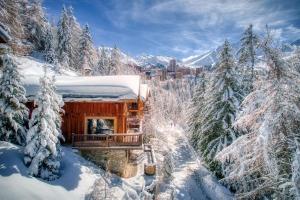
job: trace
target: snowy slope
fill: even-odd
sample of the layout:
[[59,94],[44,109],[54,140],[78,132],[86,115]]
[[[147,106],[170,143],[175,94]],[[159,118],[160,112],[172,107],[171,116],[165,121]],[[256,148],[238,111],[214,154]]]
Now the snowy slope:
[[[29,56],[14,56],[15,61],[19,68],[21,75],[25,76],[30,75],[42,76],[44,73],[44,68],[45,64],[47,67],[46,67],[48,75],[53,75],[55,74],[53,65],[47,64],[43,61],[39,59],[34,58]],[[70,70],[62,70],[61,73],[62,75],[71,76],[77,76],[79,75],[75,72]]]
[[23,148],[6,142],[0,141],[0,195],[1,199],[9,200],[18,199],[70,199],[74,200],[79,199],[84,199],[85,195],[89,192],[96,179],[100,177],[100,170],[93,165],[76,154],[72,152],[72,148],[63,148],[63,159],[61,164],[62,170],[62,176],[58,179],[54,181],[48,182],[37,178],[31,177],[27,175],[27,168],[23,163]]
[[215,51],[209,51],[205,53],[204,54],[191,56],[186,58],[182,59],[182,63],[187,66],[191,67],[204,66],[214,65],[216,63],[217,59],[217,52]]

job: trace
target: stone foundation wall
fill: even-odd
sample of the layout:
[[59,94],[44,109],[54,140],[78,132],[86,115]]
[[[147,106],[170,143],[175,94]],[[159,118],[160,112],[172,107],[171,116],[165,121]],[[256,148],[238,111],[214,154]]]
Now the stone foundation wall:
[[99,150],[81,150],[80,152],[82,156],[93,162],[97,165],[104,169],[109,171],[122,177],[125,173],[126,167],[127,169],[128,161],[126,151],[122,150],[105,151]]

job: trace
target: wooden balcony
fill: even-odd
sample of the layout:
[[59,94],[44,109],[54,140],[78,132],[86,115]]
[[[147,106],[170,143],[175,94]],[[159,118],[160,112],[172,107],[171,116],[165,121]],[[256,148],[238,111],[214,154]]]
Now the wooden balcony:
[[143,134],[141,133],[120,133],[116,134],[72,134],[72,146],[75,148],[88,150],[89,149],[100,149],[107,150],[111,149],[120,150],[126,150],[143,149]]

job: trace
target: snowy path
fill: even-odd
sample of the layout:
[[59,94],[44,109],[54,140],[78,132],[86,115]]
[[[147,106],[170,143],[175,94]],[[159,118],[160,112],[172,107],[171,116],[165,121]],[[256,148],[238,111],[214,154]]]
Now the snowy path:
[[160,136],[166,143],[170,149],[172,153],[173,161],[175,167],[173,173],[173,177],[172,184],[175,190],[175,199],[193,199],[202,200],[211,199],[215,200],[222,199],[233,199],[232,194],[224,187],[219,184],[206,168],[201,165],[201,161],[197,157],[193,149],[190,145],[182,129],[178,127],[173,127],[169,126],[159,131]]

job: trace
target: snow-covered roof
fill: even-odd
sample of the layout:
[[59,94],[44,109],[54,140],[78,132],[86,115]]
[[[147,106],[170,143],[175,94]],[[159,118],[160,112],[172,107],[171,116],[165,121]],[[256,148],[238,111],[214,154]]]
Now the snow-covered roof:
[[[118,76],[83,76],[79,77],[69,76],[56,76],[56,82],[57,90],[63,97],[65,101],[112,101],[127,100],[136,99],[140,96],[141,98],[145,100],[147,96],[147,92],[146,86],[140,83],[140,76],[136,75],[120,75]],[[26,92],[29,99],[34,98],[39,88],[39,76],[26,76],[23,82],[26,89]]]

